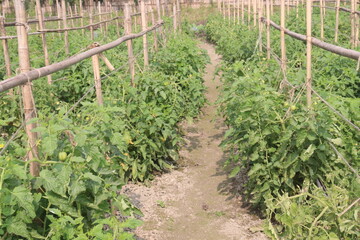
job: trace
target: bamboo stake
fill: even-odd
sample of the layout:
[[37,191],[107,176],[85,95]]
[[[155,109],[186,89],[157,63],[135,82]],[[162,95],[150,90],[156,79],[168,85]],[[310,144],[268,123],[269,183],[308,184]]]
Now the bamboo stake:
[[103,53],[100,53],[97,55],[101,58],[99,59],[102,59],[107,67],[110,71],[114,71],[115,69],[115,68],[108,59]]
[[243,24],[245,24],[244,13],[244,1],[246,0],[241,0],[241,20]]
[[253,15],[254,27],[258,26],[257,25],[257,0],[253,0]]
[[280,18],[281,25],[280,23],[281,28],[280,32],[281,54],[281,67],[284,74],[286,73],[286,55],[285,36],[285,31],[284,33],[285,27],[285,0],[281,0],[280,3]]
[[340,4],[340,0],[336,0],[336,16],[335,31],[335,40],[336,44],[338,42],[338,38],[339,24],[339,12]]
[[93,40],[94,40],[94,27],[92,26],[93,22],[93,16],[94,8],[93,10],[94,6],[94,0],[89,0],[89,16],[90,32],[90,39]]
[[[36,123],[27,123],[31,120],[36,117],[35,110],[35,105],[33,96],[32,91],[32,86],[31,81],[21,86],[22,91],[22,95],[24,112],[24,120],[26,124],[25,128],[28,140],[29,153],[26,160],[30,161],[34,159],[39,159],[37,144],[37,140],[38,138],[37,133],[32,131],[36,127]],[[25,0],[14,0],[14,4],[16,17],[16,22],[19,23],[17,27],[18,42],[19,64],[20,69],[21,73],[25,73],[30,71],[30,61],[27,30],[26,28],[27,24],[25,5]],[[40,166],[38,162],[32,161],[30,164],[30,174],[33,176],[39,176]]]
[[238,0],[233,0],[232,8],[233,10],[233,15],[232,13],[233,17],[233,22],[235,25],[236,21],[236,12],[237,14],[236,7],[236,1]]
[[320,0],[320,37],[323,41],[324,37],[324,11],[323,0]]
[[[144,31],[146,30],[148,26],[146,13],[145,4],[144,0],[143,0],[140,2],[141,18],[142,31]],[[144,61],[144,65],[145,67],[149,65],[148,45],[147,35],[146,33],[144,36],[143,34],[143,43]],[[175,4],[174,5],[175,7]],[[175,16],[174,17],[175,19]]]
[[228,6],[227,10],[228,8],[227,15],[229,23],[231,22],[231,13],[230,4],[230,0],[227,1]]
[[[63,26],[65,30],[68,26],[67,25],[66,3],[65,0],[62,0],[61,3],[62,7],[61,5],[62,12]],[[64,31],[64,37],[65,47],[65,51],[66,55],[68,55],[70,51],[69,50],[69,44],[68,35],[68,31]]]
[[307,95],[306,93],[307,99],[307,107],[311,109],[312,102],[311,98],[312,90],[312,75],[311,71],[312,59],[312,12],[312,0],[307,0],[306,3],[306,16],[307,36],[307,43],[306,64],[306,83]]
[[240,0],[236,0],[237,6],[237,12],[236,10],[237,14],[237,24],[241,23],[240,22]]
[[[358,46],[360,41],[359,40],[359,22],[360,16],[358,14],[354,14],[355,16],[354,15],[355,19],[355,38],[354,43],[356,48]],[[354,5],[355,3],[355,9],[358,9],[357,4],[359,3],[355,2]]]
[[[157,35],[157,31],[156,29],[153,33],[154,43],[154,47],[155,51],[158,51],[158,44]],[[151,15],[151,19],[152,25],[155,25],[155,19],[154,12],[152,7],[150,7]]]
[[[287,8],[285,9],[287,9],[286,14],[289,15],[290,11],[290,0],[287,0],[286,3]],[[321,1],[322,0],[320,0],[320,1]]]
[[[12,75],[11,66],[11,62],[9,52],[8,43],[6,39],[3,39],[2,41],[2,45],[3,49],[4,57],[6,72],[6,76],[9,77]],[[4,24],[5,20],[3,16],[0,16],[0,35],[2,36],[6,36],[6,30],[4,26]]]
[[68,7],[71,19],[71,26],[74,28],[75,27],[74,20],[72,17],[73,17],[73,12],[72,7],[69,3],[68,6]]
[[99,61],[99,57],[96,53],[96,55],[92,56],[92,62],[94,77],[95,84],[96,94],[98,105],[102,106],[103,104],[103,99],[101,85],[100,68]]
[[[161,16],[161,7],[160,0],[156,0],[157,15],[157,19],[159,23],[160,22],[162,17]],[[161,35],[162,31],[162,28],[159,28],[159,32]]]
[[222,6],[223,4],[222,10],[223,18],[225,21],[226,17],[226,2],[225,1],[227,0],[222,0]]
[[176,33],[177,27],[177,23],[176,10],[176,6],[177,5],[173,4],[173,27],[174,33]]
[[[57,17],[60,19],[61,19],[61,10],[59,0],[56,0]],[[58,29],[61,29],[61,23],[62,22],[58,21]],[[59,34],[60,37],[62,37],[62,34]]]
[[[102,15],[101,4],[99,0],[98,2],[98,15],[100,23],[102,20]],[[103,33],[104,28],[103,30],[103,24],[101,24],[99,25],[101,33]]]
[[251,15],[251,7],[250,0],[247,0],[247,7],[248,21],[248,25],[250,29]]
[[178,29],[180,33],[182,29],[181,26],[181,7],[180,0],[176,0],[177,9],[178,17],[177,15],[177,19]]
[[[128,59],[130,72],[131,78],[131,85],[134,86],[135,72],[135,61],[134,57],[132,44],[132,40],[129,40],[125,43],[127,43],[128,53]],[[131,17],[131,9],[129,5],[130,4],[125,4],[124,14],[125,16],[124,22],[125,34],[127,35],[131,34],[132,30]]]
[[[83,27],[84,25],[84,21],[83,8],[83,4],[82,0],[80,0],[79,3],[80,4],[79,7],[79,13],[81,14],[79,14],[81,18],[80,19],[80,26]],[[85,29],[82,29],[82,35],[85,35]]]
[[262,20],[261,22],[263,8],[262,3],[264,1],[260,0],[258,2],[258,12],[259,16],[258,14],[259,28],[259,51],[262,52],[262,31],[263,27]]
[[271,56],[271,46],[270,29],[270,3],[268,3],[272,0],[266,0],[266,16],[267,20],[266,24],[267,28],[267,59],[269,60]]
[[274,0],[270,0],[270,15],[272,16],[274,14],[273,1]]
[[354,47],[355,47],[355,30],[356,32],[355,25],[355,0],[351,0],[351,12],[350,16],[351,20],[351,46]]
[[[39,22],[39,30],[41,31],[45,29],[44,19],[42,10],[40,0],[36,0],[36,6],[37,14]],[[45,66],[51,65],[50,64],[50,63],[48,51],[47,45],[46,34],[42,32],[41,36],[44,55]],[[48,84],[52,84],[52,79],[51,75],[48,75],[47,78]]]
[[[120,22],[118,18],[116,20],[116,32],[118,37],[120,37]],[[119,17],[119,11],[115,11],[115,9],[113,9],[114,14],[115,12],[115,17]]]

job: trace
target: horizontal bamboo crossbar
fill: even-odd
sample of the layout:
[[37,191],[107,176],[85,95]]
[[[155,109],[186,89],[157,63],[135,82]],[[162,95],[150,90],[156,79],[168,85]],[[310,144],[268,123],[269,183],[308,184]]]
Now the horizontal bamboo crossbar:
[[[355,60],[359,60],[360,58],[360,52],[351,49],[347,49],[333,44],[327,43],[316,38],[312,37],[312,45],[319,47],[323,49],[339,55],[342,56],[350,58]],[[296,39],[306,42],[306,36],[289,30],[288,29],[284,29],[285,34],[286,34]],[[269,22],[271,26],[278,30],[282,29],[279,25],[270,20]],[[261,20],[265,23],[267,22],[266,18],[262,17]]]
[[29,71],[7,79],[0,82],[0,93],[10,89],[24,84],[56,72],[60,71],[82,61],[95,55],[116,47],[122,43],[128,40],[134,39],[142,36],[162,26],[165,22],[161,21],[144,31],[140,32],[136,34],[132,34],[124,36],[114,41],[73,56],[65,60],[40,68]]
[[[48,18],[44,19],[44,22],[58,21],[62,21],[62,18],[54,17],[50,17],[52,18]],[[12,26],[16,26],[18,24],[15,22],[5,22],[4,25],[6,27]],[[39,20],[37,19],[29,19],[27,23],[30,24],[34,24],[39,22]],[[79,19],[83,17],[80,16],[74,16],[70,17],[68,17],[66,18],[70,20],[73,19]]]
[[[29,35],[39,35],[43,33],[63,32],[68,31],[72,31],[84,29],[97,26],[101,24],[102,24],[113,21],[118,19],[122,19],[125,17],[121,16],[118,16],[120,17],[115,17],[111,19],[107,20],[106,20],[92,24],[87,25],[82,27],[78,27],[59,29],[45,29],[41,31],[33,32],[27,34]],[[11,35],[13,36],[0,36],[0,40],[11,39],[15,39],[18,37],[15,35]],[[130,16],[137,16],[141,13],[135,13]]]

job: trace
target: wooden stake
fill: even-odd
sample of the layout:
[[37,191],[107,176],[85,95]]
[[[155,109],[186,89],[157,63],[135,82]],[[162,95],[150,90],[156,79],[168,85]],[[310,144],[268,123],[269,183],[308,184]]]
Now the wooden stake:
[[[6,76],[9,77],[12,75],[11,66],[11,62],[9,52],[8,44],[7,39],[3,39],[2,42],[3,51],[4,55],[4,58],[6,70]],[[3,16],[0,16],[0,35],[2,36],[6,36],[6,30],[4,24],[5,20]]]
[[285,0],[281,0],[280,5],[280,18],[281,25],[280,23],[281,28],[280,32],[281,50],[281,67],[284,74],[285,74],[286,70],[286,56],[285,37],[285,31],[284,33],[285,25]]
[[[159,23],[161,20],[161,9],[160,0],[156,0],[157,15],[157,19]],[[159,32],[161,35],[162,31],[162,28],[159,28]]]
[[229,23],[231,22],[231,13],[230,4],[230,0],[227,1],[228,6],[227,10],[228,8],[227,15]]
[[[141,19],[142,31],[144,31],[146,30],[148,26],[146,12],[145,5],[145,1],[143,0],[140,3]],[[149,65],[149,61],[148,48],[147,34],[144,34],[143,37],[143,42],[144,66],[148,66]]]
[[307,107],[311,109],[312,102],[311,98],[312,92],[312,75],[311,71],[312,59],[312,4],[313,0],[307,0],[306,3],[306,20],[307,32],[307,43],[306,64],[306,83],[307,95],[306,93],[307,99]]
[[[157,30],[154,30],[153,34],[154,40],[154,47],[155,51],[158,51],[158,45],[157,34]],[[155,19],[153,8],[151,6],[150,10],[151,8],[151,17],[152,25],[155,25],[156,24]]]
[[[127,43],[128,53],[128,59],[130,72],[131,78],[131,85],[134,86],[135,72],[135,61],[133,53],[132,40],[129,40],[125,43]],[[125,4],[124,14],[125,16],[124,23],[125,33],[126,35],[131,34],[132,30],[131,16],[131,12],[129,4]]]
[[241,0],[241,15],[242,23],[245,24],[244,13],[244,1],[246,0]]
[[[80,24],[82,28],[84,25],[84,19],[83,8],[83,4],[82,0],[80,0],[79,3],[80,3],[79,8],[79,14],[81,18],[80,19]],[[85,35],[85,29],[82,29],[82,35]]]
[[355,25],[355,1],[357,0],[351,0],[351,12],[350,16],[351,20],[351,43],[352,47],[355,47],[355,30],[356,32]]
[[[61,3],[62,14],[63,24],[64,29],[66,29],[68,27],[67,24],[67,18],[66,14],[67,16],[66,9],[66,4],[65,0],[62,0]],[[64,31],[64,37],[65,47],[65,51],[66,55],[68,55],[70,51],[69,50],[69,44],[68,35],[68,31]]]
[[247,7],[248,21],[248,25],[250,29],[251,15],[251,7],[250,0],[247,0]]
[[99,54],[100,59],[102,59],[107,67],[110,71],[114,71],[115,69],[115,68],[108,59],[103,53],[99,53],[98,56]]
[[257,0],[253,0],[253,15],[254,27],[258,26],[257,25]]
[[[358,46],[360,41],[359,40],[359,22],[360,16],[358,14],[354,14],[355,16],[354,15],[355,19],[355,31],[354,35],[355,33],[354,39],[355,37],[354,42],[356,48]],[[357,4],[358,4],[355,0],[355,9],[358,9]]]
[[336,0],[336,16],[335,31],[335,42],[338,42],[338,38],[339,24],[339,12],[340,4],[340,0]]
[[[37,14],[39,22],[39,30],[41,31],[45,29],[44,19],[42,10],[40,0],[36,0],[36,6]],[[50,64],[49,56],[47,46],[46,34],[42,32],[41,36],[44,55],[45,66],[51,65]],[[52,79],[51,75],[48,75],[47,78],[48,84],[52,84]]]
[[103,101],[101,85],[100,68],[99,61],[99,57],[97,53],[96,55],[92,56],[92,63],[94,75],[94,79],[95,83],[96,94],[98,105],[102,106],[103,105]]
[[267,30],[267,59],[269,60],[271,56],[271,46],[270,29],[270,0],[266,0],[266,12],[267,24],[266,22]]
[[181,27],[181,7],[180,0],[176,0],[177,8],[177,18],[178,30],[180,33],[182,28]]
[[240,22],[240,0],[236,0],[237,6],[237,24],[241,23]]
[[263,49],[262,42],[262,33],[263,25],[261,20],[262,16],[263,7],[262,4],[263,0],[259,0],[258,3],[258,14],[259,30],[259,51],[262,52],[262,47]]
[[177,17],[176,14],[177,16],[176,11],[176,6],[177,5],[173,4],[173,25],[174,33],[176,33],[177,27]]
[[[38,138],[37,133],[32,131],[36,127],[36,123],[27,123],[31,120],[36,117],[35,110],[35,105],[32,90],[32,85],[29,81],[21,87],[22,91],[22,97],[23,101],[24,113],[25,128],[28,140],[29,153],[26,160],[30,161],[35,159],[39,159],[37,144],[37,140]],[[25,6],[25,0],[14,0],[14,4],[16,17],[16,22],[20,23],[16,27],[17,31],[18,41],[18,45],[19,65],[21,73],[25,73],[30,71],[30,60],[28,44],[27,22]],[[30,174],[33,176],[39,176],[40,166],[38,162],[30,162]]]
[[320,37],[323,41],[324,37],[324,11],[323,0],[320,0]]
[[[60,20],[62,15],[61,13],[61,9],[60,5],[59,0],[56,0],[56,2],[57,16]],[[58,29],[61,29],[61,23],[62,22],[58,21]],[[59,33],[58,35],[62,40],[62,33]]]
[[274,12],[273,4],[273,0],[270,0],[270,16],[272,16]]
[[[98,12],[99,22],[102,22],[102,13],[101,15],[102,12],[101,7],[101,3],[102,2],[98,1]],[[101,33],[103,33],[103,24],[101,24],[99,25]]]
[[89,22],[91,26],[90,27],[90,39],[93,40],[94,40],[94,27],[92,26],[93,22],[94,5],[94,0],[89,0]]
[[[72,18],[73,17],[73,13],[72,6],[71,7],[70,3],[68,3],[68,7],[69,11],[68,12],[70,13],[70,17]],[[75,19],[71,19],[71,27],[72,25],[73,29],[75,27],[74,20]]]

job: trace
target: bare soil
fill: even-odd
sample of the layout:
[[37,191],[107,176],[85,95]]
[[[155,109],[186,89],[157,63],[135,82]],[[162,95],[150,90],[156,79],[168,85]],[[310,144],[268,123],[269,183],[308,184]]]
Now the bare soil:
[[140,184],[128,184],[122,189],[144,213],[143,226],[134,231],[138,239],[151,240],[240,240],[254,239],[258,240],[267,239],[261,231],[262,221],[257,217],[249,213],[249,210],[243,207],[241,201],[232,193],[228,191],[229,179],[227,179],[227,172],[223,169],[222,165],[226,157],[219,145],[226,128],[221,118],[217,114],[217,107],[215,103],[219,93],[220,81],[215,74],[215,70],[220,61],[220,57],[216,54],[213,46],[204,42],[200,46],[208,51],[211,61],[207,66],[204,77],[207,88],[206,96],[209,102],[203,109],[203,113],[198,120],[193,123],[183,124],[186,144],[181,151],[182,161],[182,168],[159,176],[148,186]]

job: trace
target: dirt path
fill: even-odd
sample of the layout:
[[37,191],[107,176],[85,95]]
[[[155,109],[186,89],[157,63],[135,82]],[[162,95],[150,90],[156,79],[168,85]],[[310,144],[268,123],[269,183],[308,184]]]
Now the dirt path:
[[225,158],[222,150],[218,147],[225,131],[223,121],[217,116],[215,102],[219,93],[218,87],[220,83],[218,77],[214,79],[216,67],[220,60],[212,45],[202,43],[201,47],[207,50],[212,62],[206,66],[205,83],[208,88],[206,96],[210,103],[203,110],[203,115],[193,124],[184,126],[186,145],[181,152],[185,166],[180,170],[174,170],[155,179],[150,187],[129,184],[124,188],[124,192],[133,199],[144,214],[144,225],[136,230],[137,239],[152,240],[238,240],[252,239],[256,240],[267,239],[261,232],[253,230],[261,228],[261,221],[254,216],[249,214],[247,210],[241,207],[241,202],[222,192],[222,186],[227,182],[226,173],[222,171],[221,164]]

